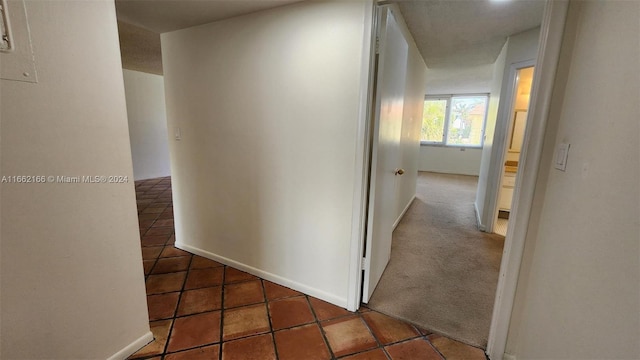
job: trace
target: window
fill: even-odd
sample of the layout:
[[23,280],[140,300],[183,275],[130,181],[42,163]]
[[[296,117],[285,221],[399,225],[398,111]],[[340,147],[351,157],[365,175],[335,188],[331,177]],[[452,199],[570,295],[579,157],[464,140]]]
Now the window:
[[465,147],[483,147],[484,128],[487,114],[488,95],[482,95],[429,96],[425,98],[421,136],[421,143],[427,145],[439,145]]

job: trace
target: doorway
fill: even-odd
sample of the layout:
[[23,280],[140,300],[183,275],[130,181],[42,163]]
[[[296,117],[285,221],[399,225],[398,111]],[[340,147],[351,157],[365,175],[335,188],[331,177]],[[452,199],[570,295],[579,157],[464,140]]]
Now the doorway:
[[504,148],[502,173],[500,177],[500,184],[498,196],[497,208],[495,212],[496,216],[494,220],[494,233],[504,236],[507,234],[508,223],[513,201],[513,194],[518,174],[518,167],[524,139],[530,101],[530,97],[534,73],[534,66],[526,66],[528,67],[517,68],[514,74],[515,78],[513,80],[515,83],[514,90],[511,96],[512,102],[506,140]]

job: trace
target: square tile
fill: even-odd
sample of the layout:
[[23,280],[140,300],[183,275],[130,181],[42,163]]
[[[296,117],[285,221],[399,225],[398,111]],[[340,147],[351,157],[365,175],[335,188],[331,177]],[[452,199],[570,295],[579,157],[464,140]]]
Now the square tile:
[[160,257],[163,258],[172,257],[187,256],[191,255],[190,253],[180,249],[176,248],[172,245],[168,245],[163,248],[161,254],[160,252]]
[[171,318],[174,316],[180,295],[180,292],[172,292],[163,294],[151,295],[147,296],[147,302],[149,318],[150,321]]
[[220,309],[222,302],[222,286],[216,286],[212,287],[184,291],[180,299],[180,303],[178,307],[177,315],[180,316],[187,315]]
[[265,334],[263,335],[255,336],[244,339],[227,342],[223,343],[222,348],[223,349],[222,360],[276,360],[275,351],[271,334]]
[[150,322],[150,329],[154,337],[154,340],[145,346],[129,357],[129,359],[134,359],[143,358],[155,355],[161,355],[164,351],[168,336],[171,328],[172,320],[161,320],[163,321]]
[[255,276],[245,272],[236,269],[228,266],[226,267],[225,276],[225,284],[227,284],[231,283],[251,280],[255,280],[259,279]]
[[174,229],[173,227],[152,227],[145,233],[145,237],[146,236],[169,235],[173,233]]
[[143,260],[155,260],[160,254],[163,248],[163,246],[151,246],[147,247],[142,247],[142,256]]
[[445,358],[450,359],[487,360],[483,350],[448,338],[443,337],[439,335],[434,334],[427,337],[431,343]]
[[388,360],[388,359],[384,352],[380,347],[376,349],[364,352],[358,354],[340,358],[342,360]]
[[313,297],[309,296],[309,301],[314,311],[316,316],[319,321],[327,320],[335,318],[352,314],[352,313],[344,309],[329,303]]
[[186,276],[186,272],[176,272],[178,273],[173,273],[153,275],[149,275],[146,281],[146,290],[148,295],[155,294],[178,291],[180,291],[184,282]]
[[215,286],[222,284],[223,268],[219,267],[220,268],[213,268],[190,270],[189,273],[186,284],[185,289],[192,289]]
[[374,311],[370,311],[363,314],[362,316],[366,323],[368,324],[374,335],[382,345],[385,345],[413,338],[420,336],[420,334],[415,330],[413,326],[407,323]]
[[220,311],[214,311],[175,319],[173,328],[166,351],[171,352],[219,342],[220,340],[220,325],[221,315]]
[[258,305],[254,305],[231,309],[224,312],[223,325],[223,339],[224,341],[267,332],[270,330],[269,321],[265,304],[260,304]]
[[317,323],[280,331],[274,333],[275,342],[278,353],[279,360],[296,360],[300,359],[309,360],[324,360],[331,359],[331,356]]
[[[385,349],[390,356],[392,360],[412,360],[416,359],[433,360],[445,360],[433,348],[427,341],[421,338],[410,340],[405,342],[399,343],[385,347]],[[468,359],[463,357],[462,359]]]
[[173,219],[157,219],[154,224],[153,222],[153,227],[167,227],[173,230],[174,223]]
[[180,256],[182,257],[159,258],[156,263],[152,271],[153,274],[169,273],[181,271],[184,271],[188,269],[191,258],[190,256]]
[[298,296],[300,297],[286,298],[269,302],[269,313],[270,313],[273,330],[277,330],[314,322],[315,320],[305,296]]
[[143,260],[143,263],[144,275],[148,275],[151,271],[156,261],[155,259],[153,260]]
[[220,346],[218,345],[211,345],[190,350],[174,353],[169,354],[164,357],[165,360],[216,360],[219,358]]
[[141,244],[143,247],[150,246],[163,246],[167,241],[169,237],[169,235],[163,235],[155,236],[144,235],[141,239]]
[[224,285],[224,305],[225,309],[230,308],[259,303],[265,301],[261,280],[250,281]]
[[361,318],[357,316],[350,316],[323,322],[322,326],[330,346],[336,357],[352,354],[377,347],[378,344]]
[[297,296],[302,295],[302,293],[266,280],[263,280],[264,289],[268,300],[272,300],[281,298]]
[[[158,214],[163,212],[164,210],[164,208],[152,208],[148,207],[141,213],[146,214]],[[151,195],[142,195],[141,198],[153,198],[153,196]]]
[[214,261],[194,254],[190,268],[193,269],[201,269],[215,267],[221,267],[224,265]]

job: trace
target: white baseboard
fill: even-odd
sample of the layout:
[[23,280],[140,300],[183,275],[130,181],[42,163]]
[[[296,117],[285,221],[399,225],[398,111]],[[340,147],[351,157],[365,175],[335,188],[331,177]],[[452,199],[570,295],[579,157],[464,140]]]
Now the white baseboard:
[[106,360],[124,360],[149,343],[155,339],[151,331],[148,331],[147,333],[134,341],[113,355]]
[[504,353],[503,358],[503,360],[517,360],[516,356],[511,354]]
[[476,201],[475,203],[474,201],[474,209],[475,211],[478,228],[480,231],[484,231],[486,230],[486,226],[483,224],[482,223],[477,205]]
[[414,200],[415,200],[416,196],[414,195],[407,204],[399,216],[396,220],[393,225],[392,230],[396,230],[395,229],[407,211],[411,205]]
[[227,265],[278,284],[301,292],[315,297],[346,309],[348,305],[346,298],[339,297],[321,290],[308,286],[292,280],[236,261],[186,244],[177,242],[173,245],[178,248],[195,254],[221,263]]

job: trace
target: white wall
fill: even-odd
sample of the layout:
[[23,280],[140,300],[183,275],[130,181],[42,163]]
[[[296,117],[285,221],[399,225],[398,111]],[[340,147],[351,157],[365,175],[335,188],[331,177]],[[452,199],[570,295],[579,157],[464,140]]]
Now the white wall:
[[146,179],[169,176],[170,172],[167,125],[165,105],[164,84],[163,76],[123,69],[129,129],[134,176],[135,180]]
[[437,146],[432,146],[422,145],[420,148],[419,170],[435,172],[468,175],[478,175],[480,166],[480,161],[482,153],[481,149]]
[[[537,57],[540,27],[538,27],[509,37],[506,49],[503,72],[501,77],[502,82],[498,96],[492,96],[492,105],[495,106],[496,97],[499,101],[494,131],[485,133],[494,135],[484,140],[489,143],[482,156],[482,160],[479,179],[479,186],[475,204],[480,222],[480,228],[484,229],[492,224],[497,201],[497,195],[500,185],[501,170],[504,164],[502,160],[503,156],[506,135],[511,117],[510,110],[512,105],[510,100],[505,101],[508,97],[509,90],[512,86],[509,75],[512,65],[525,61],[534,61]],[[499,69],[495,68],[496,79],[500,78],[498,74]],[[490,107],[490,111],[495,108]]]
[[[640,2],[603,2],[572,2],[555,87],[535,200],[509,333],[507,351],[518,359],[562,358],[567,359],[604,358],[640,359],[640,265],[639,260],[640,208],[639,121],[640,78],[634,70],[640,62],[640,49],[638,45]],[[561,142],[571,143],[566,172],[556,170],[551,166],[554,148]]]
[[[436,68],[427,70],[426,94],[431,95],[456,94],[489,93],[491,88],[494,64],[489,64],[464,68]],[[467,149],[463,151],[456,147],[446,147],[422,145],[420,149],[419,162],[419,170],[446,173],[470,175],[479,175],[481,149]]]
[[365,32],[365,24],[372,20],[366,16],[370,2],[327,1],[323,2],[304,2],[161,35],[169,128],[181,127],[182,141],[169,141],[175,200],[176,236],[178,246],[244,269],[269,279],[343,306],[347,304],[350,245],[354,208],[353,194],[356,170],[356,149],[361,91],[361,64],[368,61],[368,54],[362,54],[363,42],[370,42],[370,34]]
[[117,353],[123,358],[151,339],[148,322],[135,199],[124,93],[114,4],[109,2],[77,2],[27,1],[26,5],[39,80],[37,84],[4,80],[0,81],[1,176],[34,175],[53,176],[112,175],[129,176],[129,182],[123,184],[55,183],[23,184],[1,183],[1,257],[0,338],[2,359],[105,359]]

